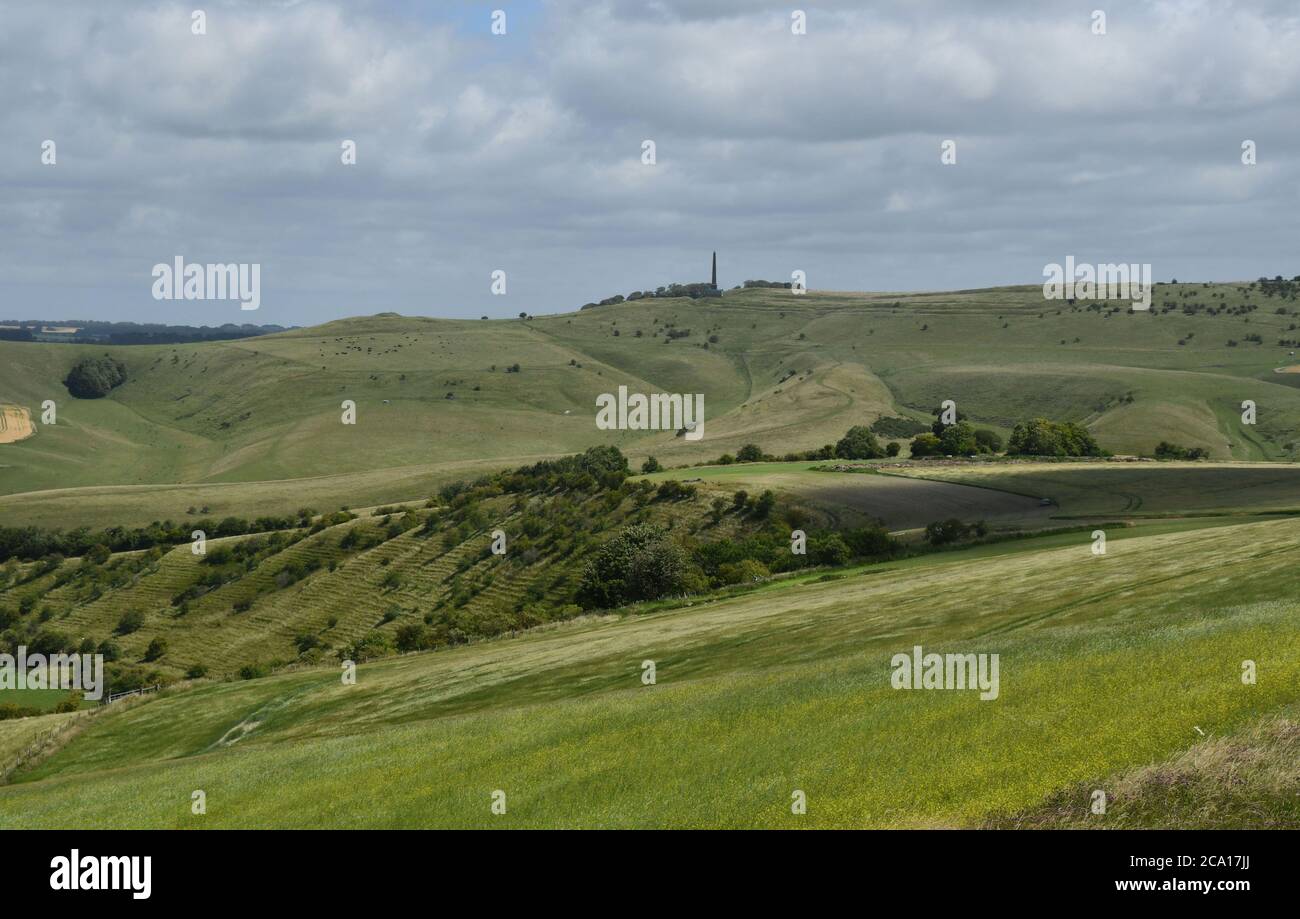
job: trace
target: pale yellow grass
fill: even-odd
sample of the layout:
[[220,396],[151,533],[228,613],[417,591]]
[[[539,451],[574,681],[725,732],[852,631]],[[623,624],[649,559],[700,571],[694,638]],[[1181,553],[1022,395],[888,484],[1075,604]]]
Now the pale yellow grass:
[[36,433],[27,408],[21,406],[5,404],[0,406],[0,444],[17,442],[31,436]]

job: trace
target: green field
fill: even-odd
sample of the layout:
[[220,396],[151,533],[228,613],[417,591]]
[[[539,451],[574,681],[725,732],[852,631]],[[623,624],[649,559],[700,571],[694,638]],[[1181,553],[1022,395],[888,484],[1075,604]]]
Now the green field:
[[[1190,749],[1202,737],[1231,733],[1294,702],[1300,659],[1296,601],[1299,521],[1277,521],[1130,538],[1094,558],[1082,533],[1070,547],[1024,550],[993,558],[947,553],[901,567],[866,568],[857,577],[776,585],[752,595],[642,616],[573,623],[517,638],[361,666],[356,686],[344,686],[333,668],[195,688],[99,715],[64,747],[0,791],[0,823],[6,826],[970,826],[1042,805],[1063,788],[1097,782]],[[889,657],[916,644],[946,650],[999,653],[1002,694],[988,703],[967,692],[903,692],[889,688]],[[190,793],[200,788],[208,795],[207,816],[190,815]],[[791,816],[789,797],[796,788],[808,794],[808,814]],[[1239,677],[1243,659],[1257,662],[1259,683],[1245,687]],[[657,686],[640,684],[643,660],[657,662]],[[507,815],[490,813],[490,794],[507,793]]]

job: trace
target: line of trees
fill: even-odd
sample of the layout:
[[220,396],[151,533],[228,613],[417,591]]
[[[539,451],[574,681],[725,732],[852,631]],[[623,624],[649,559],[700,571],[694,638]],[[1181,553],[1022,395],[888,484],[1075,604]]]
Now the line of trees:
[[67,531],[30,526],[18,527],[0,527],[0,562],[15,559],[31,561],[52,556],[68,557],[139,550],[176,545],[191,541],[193,530],[202,530],[208,538],[232,536],[308,527],[323,528],[356,516],[344,511],[329,515],[313,524],[314,510],[305,507],[292,516],[262,516],[250,521],[244,518],[231,516],[222,519],[202,518],[192,522],[178,523],[169,520],[135,528],[113,526],[97,531],[82,527]]

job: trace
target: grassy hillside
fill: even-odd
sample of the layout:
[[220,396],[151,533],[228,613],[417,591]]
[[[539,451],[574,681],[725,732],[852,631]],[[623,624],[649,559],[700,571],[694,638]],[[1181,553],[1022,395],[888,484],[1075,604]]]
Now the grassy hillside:
[[[884,295],[748,290],[711,300],[646,300],[526,321],[451,321],[379,315],[244,341],[113,349],[128,368],[128,381],[101,400],[73,400],[60,382],[76,360],[103,347],[0,342],[0,401],[27,407],[38,422],[42,400],[58,403],[58,425],[38,425],[38,436],[0,446],[0,493],[42,492],[0,502],[6,519],[48,523],[72,514],[126,524],[179,516],[193,504],[246,514],[289,489],[298,503],[325,504],[350,491],[352,505],[412,498],[465,467],[571,452],[599,442],[615,443],[636,459],[652,452],[668,463],[706,460],[755,440],[774,455],[819,446],[880,415],[923,416],[941,399],[954,398],[973,421],[1004,430],[1021,418],[1040,415],[1086,423],[1106,448],[1123,453],[1150,452],[1161,438],[1207,448],[1216,459],[1290,458],[1300,421],[1300,374],[1272,372],[1294,363],[1296,307],[1241,285],[1160,285],[1150,313],[1042,301],[1038,287],[936,294]],[[594,426],[594,399],[622,384],[635,391],[704,393],[707,436],[695,444],[662,432],[600,432]],[[138,492],[104,486],[185,485],[142,507]],[[1241,425],[1239,404],[1249,398],[1260,406],[1257,426]],[[339,422],[344,399],[357,403],[357,425]]]
[[[1103,522],[1117,539],[1128,524],[1191,515],[1186,528],[1207,526],[1210,515],[1233,517],[1300,511],[1293,504],[1300,468],[1291,465],[1079,463],[885,463],[842,472],[843,463],[802,462],[693,467],[635,477],[614,488],[552,490],[542,482],[511,494],[502,490],[510,475],[487,480],[472,489],[452,485],[425,501],[326,515],[307,510],[268,532],[226,536],[214,518],[181,527],[179,546],[164,542],[147,549],[0,565],[0,626],[8,643],[68,650],[111,644],[126,672],[111,675],[124,688],[192,675],[232,678],[321,661],[365,642],[372,656],[404,648],[401,629],[422,624],[445,646],[574,617],[581,574],[598,546],[631,524],[650,523],[666,529],[686,549],[714,544],[742,545],[766,532],[790,565],[789,532],[799,527],[811,535],[815,552],[798,563],[835,566],[843,560],[822,560],[815,548],[826,534],[882,523],[918,552],[919,530],[935,520],[985,521],[994,538],[1075,527],[1057,537],[1034,536],[1036,545],[1064,545],[1080,539],[1079,525]],[[726,575],[708,555],[697,561],[709,565],[699,591],[770,573],[761,566],[748,574]],[[754,497],[770,490],[778,499],[769,517],[734,507],[737,492]],[[191,525],[207,529],[206,552],[197,556],[187,540]],[[697,493],[667,497],[659,490],[675,480]],[[507,537],[506,555],[489,551],[495,530]],[[741,553],[772,563],[762,546]],[[0,701],[29,704],[8,693]]]
[[[948,553],[831,580],[800,579],[734,598],[638,616],[571,623],[513,638],[360,666],[356,685],[344,685],[332,667],[244,682],[203,685],[99,716],[61,748],[0,790],[0,824],[7,826],[972,826],[1048,805],[1061,791],[1181,755],[1202,740],[1232,734],[1293,704],[1300,671],[1300,630],[1296,629],[1300,520],[1277,521],[1122,539],[1103,558],[1090,555],[1086,533],[1056,549],[1023,544],[1008,554]],[[918,643],[930,650],[1000,654],[999,699],[982,703],[972,692],[900,691],[890,688],[890,657]],[[190,793],[199,788],[207,794],[207,816],[190,815]],[[808,814],[790,814],[793,790],[807,792]],[[1257,663],[1258,683],[1242,685],[1241,661]],[[490,794],[507,793],[508,813],[492,815]],[[645,660],[656,661],[657,684],[640,682]],[[1253,811],[1215,821],[1251,825]]]

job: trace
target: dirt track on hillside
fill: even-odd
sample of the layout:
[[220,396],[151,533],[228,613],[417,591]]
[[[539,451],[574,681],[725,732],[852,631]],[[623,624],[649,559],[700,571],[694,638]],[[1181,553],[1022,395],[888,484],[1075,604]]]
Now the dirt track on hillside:
[[36,432],[28,411],[25,407],[5,404],[0,406],[0,444],[17,442],[35,434]]

